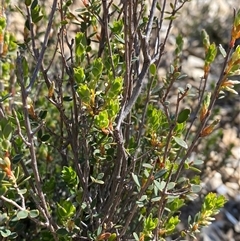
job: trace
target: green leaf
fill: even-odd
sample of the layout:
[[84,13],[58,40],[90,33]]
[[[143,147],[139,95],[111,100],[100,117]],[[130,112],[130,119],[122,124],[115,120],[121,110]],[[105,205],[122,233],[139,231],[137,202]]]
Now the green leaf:
[[191,188],[192,192],[195,193],[199,193],[201,191],[202,187],[199,185],[192,185]]
[[196,172],[201,173],[202,171],[201,170],[197,168],[192,166],[187,166],[189,167],[185,169],[189,169]]
[[161,197],[155,197],[151,199],[151,202],[157,202],[161,200]]
[[34,14],[33,16],[32,14],[32,19],[33,23],[38,23],[43,17],[43,15]]
[[133,236],[136,241],[139,241],[139,236],[138,238],[137,232],[136,234],[134,231]]
[[175,182],[169,182],[167,185],[167,190],[170,190],[174,188],[176,184]]
[[149,231],[150,231],[154,230],[157,226],[158,222],[158,218],[152,218],[152,212],[144,221],[144,230]]
[[31,4],[31,0],[25,0],[25,4],[26,6],[30,6]]
[[186,149],[188,148],[188,146],[186,142],[181,138],[173,136],[173,138],[178,145]]
[[215,193],[208,193],[204,199],[204,202],[202,207],[202,211],[212,211],[212,213],[214,213],[218,211],[225,203],[226,202],[226,198],[225,197],[221,195],[217,196],[217,194]]
[[4,195],[7,191],[8,190],[6,186],[0,186],[0,196]]
[[12,93],[8,93],[10,94],[7,94],[0,99],[0,102],[2,102],[7,99],[7,98],[12,97]]
[[95,78],[99,78],[102,73],[103,67],[103,63],[101,58],[97,58],[99,59],[95,59],[92,65],[92,73]]
[[215,43],[212,43],[209,47],[206,54],[205,59],[205,64],[208,65],[212,63],[215,59],[217,53],[217,49]]
[[74,76],[77,83],[83,83],[85,79],[85,75],[84,70],[82,67],[77,67],[79,68],[73,68],[74,72]]
[[179,198],[174,198],[172,202],[168,203],[168,207],[170,211],[171,209],[171,212],[174,212],[178,210],[185,204],[184,200]]
[[189,108],[187,108],[183,110],[179,113],[177,121],[179,123],[183,123],[184,122],[189,118],[191,111]]
[[235,28],[239,28],[240,22],[240,10],[238,10],[235,16],[234,22],[234,26]]
[[9,218],[7,214],[8,213],[2,213],[4,214],[0,214],[0,225],[3,225]]
[[27,191],[27,189],[25,187],[24,189],[20,189],[18,190],[18,194],[22,194],[22,195],[26,193]]
[[22,210],[18,212],[17,215],[18,219],[24,219],[28,217],[29,211],[25,210]]
[[46,118],[47,114],[47,110],[41,110],[38,116],[39,116],[39,118],[43,120],[44,119]]
[[219,44],[219,48],[220,52],[225,59],[226,56],[227,55],[225,50],[221,44]]
[[9,240],[14,240],[18,237],[18,233],[16,232],[10,232],[12,233],[8,236],[9,238]]
[[78,89],[78,93],[80,97],[84,103],[89,103],[91,98],[91,92],[87,85],[83,84],[84,85],[80,85]]
[[61,201],[59,202],[61,203],[57,203],[57,210],[59,217],[63,220],[67,219],[71,217],[75,214],[76,210],[76,208],[72,203],[72,202],[67,200],[63,200]]
[[51,136],[48,134],[44,134],[41,138],[42,143],[43,142],[47,142],[50,138]]
[[197,159],[193,161],[193,164],[196,165],[201,165],[205,162],[202,160]]
[[39,216],[39,210],[35,209],[36,210],[31,210],[29,211],[29,215],[31,218],[35,218]]
[[178,35],[176,38],[176,42],[177,46],[175,50],[175,54],[178,55],[182,52],[183,44],[184,43],[182,35]]
[[63,99],[63,101],[69,102],[73,100],[73,97],[71,96],[64,96]]
[[104,181],[93,178],[95,177],[90,176],[91,179],[93,183],[100,184],[104,184]]
[[116,233],[112,233],[110,237],[109,236],[108,241],[115,241],[117,236]]
[[4,138],[9,140],[11,137],[13,132],[13,128],[10,124],[6,124],[4,128],[3,129],[3,134]]
[[161,177],[166,173],[167,173],[167,170],[165,169],[163,169],[159,171],[154,175],[154,179],[157,179]]
[[75,36],[75,52],[77,60],[78,63],[79,59],[77,58],[82,58],[84,56],[86,49],[87,44],[87,40],[84,33],[82,32],[78,32]]
[[62,236],[66,236],[70,233],[66,230],[68,229],[63,228],[59,228],[56,232],[58,235]]
[[73,187],[77,185],[78,183],[78,178],[75,170],[70,166],[69,167],[65,166],[64,165],[62,172],[62,174],[61,175],[66,184],[70,187]]
[[30,178],[31,180],[31,176],[29,176],[24,179],[19,183],[18,182],[18,186],[20,186],[27,182]]
[[162,191],[166,184],[166,182],[164,181],[158,182],[160,181],[154,180],[154,182],[155,186],[159,189],[158,190]]
[[136,174],[132,173],[132,177],[134,181],[137,185],[138,187],[142,187],[141,186],[139,182],[138,178]]
[[119,37],[121,36],[116,34],[115,35],[114,34],[115,38],[120,42],[118,43],[125,44],[125,42],[123,38],[121,37]]
[[21,161],[24,155],[25,154],[20,153],[18,154],[17,154],[12,158],[11,162],[14,164],[16,164],[20,161]]
[[2,144],[1,148],[2,146],[2,150],[7,151],[9,151],[11,147],[11,142],[7,139],[3,139],[1,144]]
[[118,77],[111,83],[110,84],[110,88],[108,92],[108,94],[107,92],[109,98],[117,98],[115,97],[119,96],[120,93],[122,89],[123,81],[122,77]]
[[0,228],[0,232],[1,236],[5,238],[6,237],[7,237],[11,235],[11,231],[7,229],[3,228],[1,230]]
[[153,165],[152,165],[148,163],[143,163],[143,165],[142,166],[149,169],[153,169]]
[[160,129],[158,128],[162,128],[165,121],[166,121],[166,117],[162,110],[158,109],[154,106],[151,103],[148,107],[147,114],[147,127],[149,128],[149,132],[152,133],[156,132]]
[[210,44],[209,37],[209,36],[205,30],[203,29],[201,32],[202,37],[203,41],[204,48],[207,50],[208,49]]
[[108,111],[107,110],[103,110],[105,111],[101,111],[98,115],[95,116],[94,122],[95,120],[95,125],[99,127],[101,129],[107,128],[109,125]]
[[97,177],[98,180],[100,180],[104,177],[104,173],[99,173]]
[[38,3],[38,0],[35,0],[32,2],[31,9],[32,10],[37,7]]
[[151,75],[155,75],[156,73],[156,65],[155,64],[151,64],[149,68],[150,73]]
[[146,200],[147,200],[148,196],[147,198],[147,195],[142,195],[140,199],[137,201],[142,202]]
[[165,227],[166,230],[168,235],[170,235],[176,228],[176,227],[180,221],[179,217],[177,216],[174,216],[170,217],[170,219],[168,219],[166,224]]
[[189,75],[185,74],[180,74],[177,78],[177,80],[180,80],[187,77]]
[[120,34],[122,33],[123,25],[123,19],[119,19],[121,20],[114,20],[111,25],[111,23],[110,22],[109,26],[111,30],[114,34]]
[[5,172],[0,172],[0,183],[1,183],[3,179],[4,179],[6,175]]
[[113,121],[117,115],[119,110],[119,100],[117,99],[110,99],[107,110],[108,110],[108,113],[109,119]]

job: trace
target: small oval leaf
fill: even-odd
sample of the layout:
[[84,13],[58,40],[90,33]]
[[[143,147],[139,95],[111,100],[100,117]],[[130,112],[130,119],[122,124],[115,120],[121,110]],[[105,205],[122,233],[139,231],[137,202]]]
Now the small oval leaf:
[[21,194],[22,195],[26,193],[27,191],[27,189],[25,187],[24,189],[20,189],[18,190],[18,194]]
[[156,65],[155,64],[151,64],[149,68],[149,70],[151,74],[151,75],[155,75],[156,73]]
[[173,136],[173,138],[178,145],[186,149],[188,148],[188,146],[186,142],[182,139],[178,137]]
[[68,102],[73,100],[74,99],[70,96],[64,96],[63,98],[63,102],[64,101]]
[[49,134],[45,134],[41,137],[41,141],[44,142],[48,141],[50,137],[50,135]]
[[0,233],[2,237],[7,237],[11,235],[11,231],[7,229],[4,228],[0,230]]
[[7,191],[7,187],[5,186],[1,186],[0,189],[0,194],[1,196],[5,194]]
[[47,111],[45,110],[41,110],[39,114],[39,118],[43,120],[44,119],[45,119],[47,115]]
[[18,212],[17,215],[18,219],[24,219],[28,217],[28,213],[30,213],[26,210],[22,210]]
[[136,176],[133,172],[132,175],[134,182],[138,185],[136,186],[141,187],[138,179],[137,174]]
[[61,236],[65,236],[68,235],[68,232],[65,228],[61,228],[57,230],[56,233]]
[[167,171],[166,169],[163,169],[161,170],[154,175],[154,179],[157,179],[163,176]]
[[188,119],[191,112],[191,110],[187,108],[187,109],[182,110],[179,114],[178,117],[177,122],[179,123],[183,123],[184,122]]
[[219,44],[219,48],[220,52],[225,59],[226,56],[227,55],[225,50],[221,44]]
[[21,153],[20,154],[16,154],[12,159],[11,161],[13,164],[17,164],[20,160],[21,162],[21,160],[24,155]]
[[36,210],[30,210],[29,215],[31,218],[35,218],[39,216],[39,212],[36,208]]

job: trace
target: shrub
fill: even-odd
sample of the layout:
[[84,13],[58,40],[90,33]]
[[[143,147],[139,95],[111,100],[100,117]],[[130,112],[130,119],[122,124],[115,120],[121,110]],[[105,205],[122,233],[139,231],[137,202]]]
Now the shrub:
[[[36,0],[27,0],[17,7],[25,20],[23,42],[16,42],[13,32],[7,32],[5,13],[1,13],[1,80],[3,84],[1,95],[0,143],[1,149],[0,165],[1,171],[0,176],[1,222],[0,233],[3,238],[11,240],[162,240],[174,233],[178,233],[179,237],[192,236],[202,227],[210,223],[214,214],[223,206],[225,199],[212,193],[206,195],[201,211],[195,217],[189,218],[188,228],[178,231],[177,226],[180,221],[177,211],[189,201],[196,198],[201,188],[199,175],[202,162],[191,156],[199,142],[206,139],[214,130],[220,120],[214,116],[214,102],[228,91],[237,94],[233,87],[240,82],[233,80],[240,66],[240,47],[234,48],[235,40],[239,38],[240,22],[240,12],[235,13],[228,50],[211,43],[207,34],[203,29],[202,37],[205,54],[203,73],[198,89],[191,88],[186,75],[181,72],[181,59],[184,41],[181,35],[176,36],[175,48],[171,53],[173,57],[165,77],[159,76],[158,69],[164,58],[170,30],[187,0],[167,4],[166,0],[161,4],[153,0],[149,7],[143,0],[114,2],[115,1],[83,0],[79,9],[70,1],[54,1],[51,7],[42,5]],[[208,76],[219,49],[224,61],[220,75],[212,91],[208,91]],[[196,175],[186,176],[186,170],[193,170]],[[6,3],[4,11],[8,11],[10,5]],[[162,34],[163,26],[167,26],[166,33]]]

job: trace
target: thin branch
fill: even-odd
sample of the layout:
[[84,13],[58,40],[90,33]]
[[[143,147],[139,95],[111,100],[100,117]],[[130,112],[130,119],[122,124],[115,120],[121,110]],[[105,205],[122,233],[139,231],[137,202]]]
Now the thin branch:
[[[119,236],[120,238],[124,236],[128,228],[128,227],[134,216],[135,215],[138,208],[138,205],[135,201],[135,204],[133,208],[131,208],[131,210],[126,218],[125,223],[123,227]],[[136,201],[140,199],[147,189],[152,182],[153,180],[153,176],[152,176],[155,166],[156,165],[154,165],[145,184],[142,187],[140,191],[136,197]]]
[[110,43],[108,27],[109,10],[109,8],[110,6],[107,7],[107,0],[102,0],[103,12],[104,22],[105,28],[104,26],[105,31],[105,35],[108,47],[109,55],[112,68],[112,70],[114,78],[116,77],[116,73],[113,60],[112,49]]
[[143,85],[143,81],[146,74],[149,68],[151,61],[150,55],[147,52],[148,48],[148,44],[145,37],[142,37],[142,48],[144,51],[144,61],[141,73],[139,75],[136,81],[136,85],[131,96],[131,97],[123,111],[120,115],[118,121],[118,123],[116,129],[120,129],[120,126],[122,122],[130,112],[132,109],[134,105],[142,90]]
[[2,195],[1,194],[0,199],[1,199],[6,202],[11,204],[17,208],[22,211],[27,210],[16,203],[16,202]]
[[30,7],[26,6],[27,12],[27,17],[29,24],[31,40],[33,53],[35,59],[37,59],[39,56],[38,57],[39,53],[36,47],[35,38],[34,32],[32,19]]
[[53,22],[54,14],[56,10],[57,6],[57,4],[58,0],[53,0],[52,8],[50,13],[48,23],[45,34],[44,39],[41,50],[40,55],[39,53],[37,64],[31,77],[30,82],[26,89],[27,93],[31,92],[31,89],[37,77],[39,71],[42,65],[42,63],[45,52],[46,51],[49,38]]
[[29,146],[31,145],[25,138],[22,133],[21,130],[21,128],[19,120],[16,114],[16,112],[14,108],[13,107],[12,112],[14,117],[16,121],[17,126],[17,130],[18,134],[26,145]]
[[220,89],[221,86],[223,81],[225,80],[224,76],[225,74],[224,72],[227,65],[228,60],[232,50],[233,49],[229,46],[225,60],[223,64],[222,70],[217,83],[215,87],[214,91],[211,97],[210,103],[208,109],[208,113],[201,122],[197,130],[194,138],[191,144],[186,153],[179,164],[178,169],[176,173],[176,177],[175,180],[177,180],[183,167],[186,160],[192,152],[196,144],[200,138],[200,135],[210,117],[211,112],[218,97]]
[[41,179],[38,170],[37,158],[36,157],[34,142],[32,135],[31,125],[30,123],[28,111],[27,96],[27,92],[24,85],[23,71],[22,62],[22,56],[18,53],[16,64],[17,74],[17,78],[21,88],[21,94],[23,106],[23,112],[25,124],[26,131],[28,139],[28,141],[30,144],[29,149],[31,157],[31,164],[35,181],[37,193],[40,199],[43,206],[43,210],[44,210],[43,214],[46,221],[50,224],[49,227],[54,236],[56,236],[55,233],[55,229],[56,225],[53,221],[49,212],[45,197],[42,190]]
[[156,8],[157,0],[153,0],[151,7],[149,18],[147,27],[145,32],[146,36],[146,41],[148,42],[150,38],[151,30],[152,32],[152,27],[153,23],[154,15]]

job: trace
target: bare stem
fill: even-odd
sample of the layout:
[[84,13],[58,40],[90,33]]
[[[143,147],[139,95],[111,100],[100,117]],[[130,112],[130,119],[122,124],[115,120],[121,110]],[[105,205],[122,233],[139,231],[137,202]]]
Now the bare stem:
[[28,108],[27,97],[28,95],[24,85],[23,71],[22,62],[22,57],[18,52],[17,62],[16,60],[17,70],[17,75],[18,81],[21,87],[21,94],[23,106],[23,112],[24,118],[27,137],[27,141],[30,145],[29,144],[29,148],[31,159],[31,164],[35,181],[37,193],[40,199],[40,201],[44,211],[43,214],[45,219],[48,224],[49,222],[49,227],[51,231],[54,235],[55,237],[55,229],[56,225],[53,221],[49,212],[45,197],[42,190],[42,185],[40,176],[38,171],[38,167],[35,150],[34,142],[32,134],[31,126],[28,112]]
[[49,38],[53,22],[54,14],[56,10],[57,6],[57,4],[58,0],[53,0],[53,5],[52,3],[51,11],[49,17],[48,23],[45,34],[44,39],[42,46],[41,51],[39,55],[40,56],[36,56],[38,59],[37,64],[31,77],[30,82],[26,89],[27,92],[30,92],[33,85],[35,81],[39,71],[42,65],[42,63],[45,52],[46,51]]

